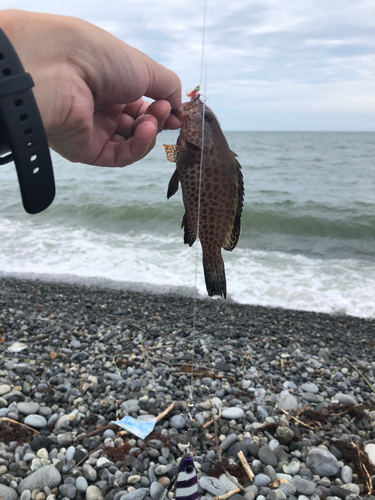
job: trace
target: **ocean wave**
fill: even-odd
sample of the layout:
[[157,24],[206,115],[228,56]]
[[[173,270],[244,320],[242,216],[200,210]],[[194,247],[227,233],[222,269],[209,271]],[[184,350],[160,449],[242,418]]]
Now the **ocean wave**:
[[[126,286],[130,283],[152,287],[177,287],[176,291],[184,290],[189,294],[196,284],[200,297],[207,297],[201,261],[201,253],[199,244],[191,248],[183,244],[180,235],[146,232],[139,230],[126,233],[117,233],[98,228],[91,229],[66,225],[55,226],[50,224],[37,225],[29,218],[27,223],[9,220],[0,220],[0,231],[2,242],[0,250],[0,272],[7,273],[46,275],[69,276],[99,280],[113,280]],[[233,252],[223,252],[226,270],[228,297],[236,302],[368,317],[375,317],[375,307],[373,299],[375,292],[375,263],[353,258],[313,258],[306,255],[239,247]],[[196,282],[195,276],[196,269],[198,273]]]
[[267,233],[273,233],[299,236],[320,237],[351,239],[363,239],[375,241],[374,229],[375,225],[375,216],[357,212],[354,207],[350,210],[346,208],[329,207],[324,205],[306,206],[298,206],[291,202],[286,201],[282,203],[264,206],[251,206],[246,208],[243,213],[242,222],[243,230],[247,232],[257,231]]

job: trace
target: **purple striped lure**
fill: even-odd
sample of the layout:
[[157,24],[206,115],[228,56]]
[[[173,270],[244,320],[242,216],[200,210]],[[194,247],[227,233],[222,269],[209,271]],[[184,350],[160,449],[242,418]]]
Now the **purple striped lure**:
[[159,500],[163,500],[168,498],[168,493],[172,488],[175,483],[175,500],[198,500],[198,486],[196,470],[194,464],[193,457],[187,456],[183,458],[182,457],[178,471],[176,480],[171,483],[169,487],[165,489]]
[[175,500],[198,500],[198,489],[196,469],[195,468],[193,458],[188,456],[183,459],[177,478],[175,492]]

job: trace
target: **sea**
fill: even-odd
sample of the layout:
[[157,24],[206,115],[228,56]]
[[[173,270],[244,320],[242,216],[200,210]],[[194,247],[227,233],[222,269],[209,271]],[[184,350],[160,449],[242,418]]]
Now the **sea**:
[[[232,252],[222,251],[226,269],[228,300],[247,304],[375,318],[375,133],[291,132],[227,132],[226,136],[231,149],[237,153],[244,174],[245,194],[241,236],[238,245]],[[150,292],[170,293],[207,298],[201,261],[201,249],[197,243],[191,248],[184,244],[181,221],[184,211],[180,190],[170,200],[166,199],[167,186],[175,165],[167,161],[162,144],[175,144],[178,134],[175,130],[161,133],[152,152],[142,160],[128,167],[115,169],[72,164],[52,151],[57,193],[52,206],[39,215],[29,215],[23,211],[14,164],[0,166],[0,275],[80,282]]]

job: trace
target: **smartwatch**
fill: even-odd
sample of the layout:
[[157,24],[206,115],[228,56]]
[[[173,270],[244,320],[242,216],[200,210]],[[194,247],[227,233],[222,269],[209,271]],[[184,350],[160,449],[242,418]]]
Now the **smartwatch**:
[[34,83],[30,74],[25,72],[22,64],[13,46],[0,27],[0,155],[0,165],[14,161],[17,173],[22,200],[26,212],[33,214],[41,212],[51,204],[55,195],[55,184],[52,163],[48,143],[40,113],[32,89]]

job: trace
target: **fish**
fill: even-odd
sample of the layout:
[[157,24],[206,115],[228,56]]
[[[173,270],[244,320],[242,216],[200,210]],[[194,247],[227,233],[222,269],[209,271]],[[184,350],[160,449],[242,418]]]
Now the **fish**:
[[182,459],[177,477],[175,489],[175,500],[198,500],[198,489],[196,469],[195,468],[193,458],[189,456]]
[[[188,96],[190,100],[182,105],[177,114],[182,122],[180,133],[176,145],[164,145],[168,161],[176,163],[176,168],[169,182],[166,198],[171,198],[178,190],[181,183],[183,203],[185,210],[181,226],[184,230],[184,243],[191,247],[199,236],[202,248],[202,257],[206,287],[209,297],[218,296],[225,299],[227,295],[225,270],[221,249],[232,251],[237,245],[241,229],[241,217],[244,199],[244,184],[241,166],[235,153],[231,151],[215,114],[206,104],[200,93],[198,85]],[[198,226],[198,210],[199,212],[199,229]],[[201,190],[199,201],[199,186]]]

